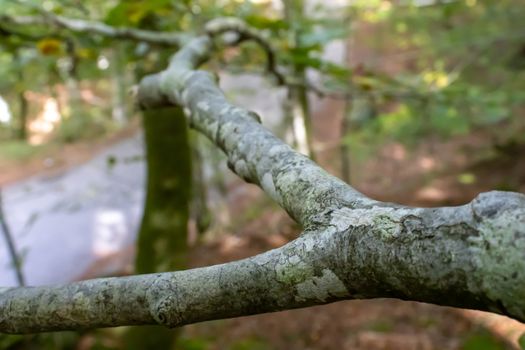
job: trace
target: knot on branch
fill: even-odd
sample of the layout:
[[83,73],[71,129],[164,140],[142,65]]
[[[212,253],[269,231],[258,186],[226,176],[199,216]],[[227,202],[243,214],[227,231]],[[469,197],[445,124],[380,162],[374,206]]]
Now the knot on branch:
[[171,280],[170,276],[160,274],[148,289],[147,294],[147,298],[149,305],[149,310],[151,315],[158,324],[171,328],[176,327],[182,323],[182,314],[179,309],[177,298],[177,291],[174,284]]

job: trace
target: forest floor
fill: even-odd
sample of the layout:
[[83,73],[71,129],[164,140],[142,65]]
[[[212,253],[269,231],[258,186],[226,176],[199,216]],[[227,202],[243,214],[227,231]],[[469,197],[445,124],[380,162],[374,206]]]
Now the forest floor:
[[[517,337],[525,330],[523,325],[506,318],[489,314],[396,300],[379,299],[350,301],[304,309],[202,323],[185,327],[179,342],[180,349],[369,349],[373,350],[394,349],[514,349]],[[525,146],[510,143],[493,147],[488,133],[481,131],[469,135],[446,140],[430,138],[418,145],[417,149],[410,149],[399,143],[391,143],[380,148],[375,156],[363,162],[354,164],[353,184],[357,189],[374,198],[411,205],[430,206],[468,203],[479,192],[494,189],[503,189],[525,192],[525,167]],[[246,257],[281,246],[296,237],[300,229],[283,211],[272,205],[256,187],[235,180],[229,187],[235,189],[227,199],[230,213],[239,213],[229,227],[222,229],[220,235],[209,234],[192,250],[190,266],[195,267],[230,261]],[[136,125],[107,138],[51,149],[26,161],[19,161],[0,156],[0,183],[4,184],[42,172],[61,171],[87,160],[96,152],[135,133],[137,129]],[[93,268],[85,277],[92,277],[106,268],[106,264],[130,265],[133,259],[133,247],[123,253],[110,258]],[[336,148],[324,147],[320,161],[329,171],[338,174]],[[333,139],[334,124],[324,123],[317,128],[319,144]]]

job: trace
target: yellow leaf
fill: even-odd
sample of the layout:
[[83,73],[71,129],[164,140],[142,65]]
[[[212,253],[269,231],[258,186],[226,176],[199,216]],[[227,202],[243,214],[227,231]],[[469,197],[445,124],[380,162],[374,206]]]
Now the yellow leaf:
[[40,40],[37,44],[37,47],[40,53],[44,55],[56,55],[62,52],[62,44],[60,40],[49,38],[48,38]]
[[77,57],[86,59],[88,58],[92,58],[95,56],[93,51],[88,48],[78,48],[80,49],[76,50],[76,55]]

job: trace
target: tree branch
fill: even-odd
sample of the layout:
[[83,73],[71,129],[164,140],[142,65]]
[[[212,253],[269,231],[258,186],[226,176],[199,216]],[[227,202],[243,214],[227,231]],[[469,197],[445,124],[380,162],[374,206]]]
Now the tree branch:
[[206,24],[205,29],[206,33],[212,38],[226,32],[235,32],[240,36],[230,45],[237,45],[244,41],[252,41],[258,44],[265,53],[267,59],[266,70],[275,77],[278,85],[286,85],[286,78],[279,70],[275,50],[269,41],[258,31],[248,26],[244,21],[234,17],[227,17],[225,18],[219,18],[210,21]]
[[[369,199],[338,179],[328,174],[313,162],[284,144],[258,123],[259,118],[253,113],[229,104],[209,73],[192,69],[206,58],[212,47],[209,37],[201,37],[193,41],[174,56],[167,70],[144,79],[139,90],[139,101],[145,109],[169,103],[184,106],[192,126],[204,134],[226,153],[230,168],[247,181],[258,185],[293,217],[308,230],[317,230],[321,227],[333,227],[338,232],[333,235],[343,243],[333,260],[342,254],[352,266],[361,265],[360,269],[349,278],[349,272],[336,272],[354,297],[390,296],[456,306],[471,307],[502,313],[521,320],[525,318],[525,196],[517,193],[493,192],[483,194],[463,207],[429,209],[421,208],[407,208]],[[368,275],[372,280],[361,285],[355,281],[364,279]]]
[[21,266],[22,260],[20,256],[17,252],[12,234],[8,224],[5,217],[3,201],[3,191],[0,187],[0,226],[7,245],[8,251],[11,258],[17,281],[19,286],[25,286],[25,281]]
[[147,43],[173,47],[179,47],[189,40],[191,36],[178,32],[160,32],[124,27],[113,27],[100,22],[77,19],[72,19],[57,15],[47,11],[41,10],[44,11],[42,16],[12,16],[0,15],[0,21],[22,26],[27,25],[40,25],[42,26],[51,25],[78,33],[82,33],[95,34],[115,39],[123,39],[147,42]]
[[[470,203],[457,207],[429,208],[411,208],[372,200],[326,172],[309,159],[293,150],[260,125],[260,118],[254,113],[229,104],[212,74],[194,69],[206,60],[213,50],[211,33],[191,41],[175,54],[165,71],[145,78],[139,87],[138,100],[143,109],[175,104],[184,107],[191,126],[203,133],[225,152],[231,169],[247,181],[257,184],[306,229],[302,236],[283,247],[237,262],[178,272],[86,281],[54,287],[0,289],[0,331],[14,333],[153,323],[174,327],[195,322],[322,304],[344,299],[390,297],[492,311],[525,321],[525,196],[517,193],[491,192],[480,195]],[[216,31],[226,30],[220,24]]]

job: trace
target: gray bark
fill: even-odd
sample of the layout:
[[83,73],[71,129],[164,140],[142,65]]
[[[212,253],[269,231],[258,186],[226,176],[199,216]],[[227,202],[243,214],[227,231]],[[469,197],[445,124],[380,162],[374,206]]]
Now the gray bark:
[[376,201],[361,194],[282,142],[260,124],[260,119],[255,113],[230,105],[217,85],[215,75],[194,69],[206,60],[213,48],[212,33],[192,40],[176,54],[165,71],[144,79],[140,85],[138,97],[141,106],[147,109],[170,105],[184,106],[190,125],[211,139],[228,157],[230,168],[245,180],[258,185],[304,227],[304,232],[299,238],[282,247],[241,261],[184,271],[85,281],[62,286],[0,289],[0,332],[18,333],[124,325],[159,324],[174,327],[201,321],[317,305],[345,299],[388,297],[497,312],[525,322],[525,195],[516,193],[492,192],[481,194],[471,202],[460,207],[412,208]]

